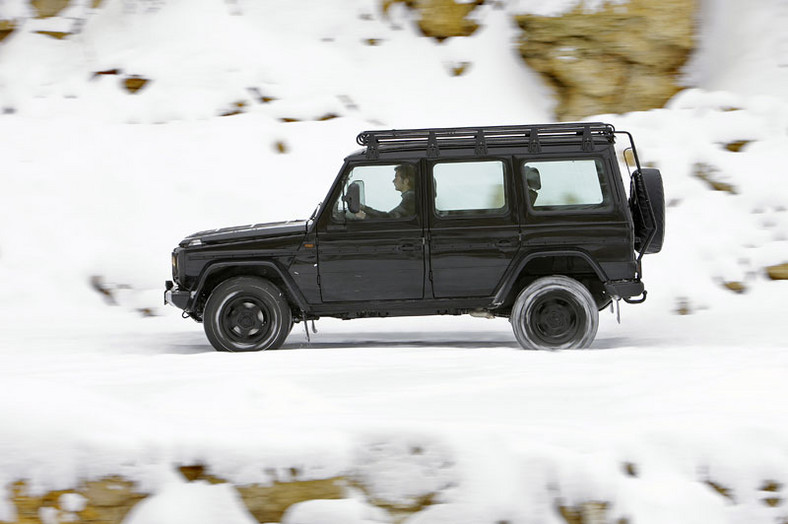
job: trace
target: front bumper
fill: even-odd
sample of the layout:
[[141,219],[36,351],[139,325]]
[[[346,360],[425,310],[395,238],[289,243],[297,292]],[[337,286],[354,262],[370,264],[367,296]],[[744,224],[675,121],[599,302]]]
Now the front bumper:
[[191,293],[188,291],[179,289],[172,281],[165,281],[164,301],[165,305],[169,304],[183,310],[186,308],[191,298]]

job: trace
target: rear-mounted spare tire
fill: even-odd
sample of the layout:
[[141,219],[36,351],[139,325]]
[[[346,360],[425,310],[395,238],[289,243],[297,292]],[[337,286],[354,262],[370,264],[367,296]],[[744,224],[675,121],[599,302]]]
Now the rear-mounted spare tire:
[[[664,239],[665,227],[665,204],[663,183],[660,170],[651,168],[645,168],[633,174],[631,179],[630,200],[630,208],[634,222],[635,236],[635,250],[649,254],[657,253],[661,251]],[[653,231],[653,237],[649,241]]]

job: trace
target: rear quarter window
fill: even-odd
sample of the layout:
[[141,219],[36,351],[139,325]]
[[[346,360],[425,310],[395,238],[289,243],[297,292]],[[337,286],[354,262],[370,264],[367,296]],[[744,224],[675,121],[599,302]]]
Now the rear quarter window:
[[535,211],[576,211],[588,209],[599,209],[607,207],[610,199],[603,162],[598,159],[574,159],[570,160],[557,160],[527,161],[522,164],[523,179],[530,205]]

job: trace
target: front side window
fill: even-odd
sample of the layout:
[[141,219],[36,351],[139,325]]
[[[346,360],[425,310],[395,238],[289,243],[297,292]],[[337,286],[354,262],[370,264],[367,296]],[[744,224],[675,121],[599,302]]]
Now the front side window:
[[[333,206],[333,222],[390,219],[410,219],[416,216],[416,195],[417,177],[415,167],[409,163],[383,165],[365,165],[353,167],[344,180],[341,192]],[[359,198],[359,210],[354,213],[350,210],[349,199],[352,194]]]
[[504,213],[507,209],[505,186],[504,166],[502,161],[479,161],[477,162],[464,162],[438,163],[433,168],[433,181],[435,188],[435,210],[438,216],[452,216],[482,213]]
[[528,199],[535,210],[564,209],[585,209],[603,207],[606,203],[605,195],[606,187],[602,162],[595,159],[572,160],[529,161],[523,163],[523,173],[524,183],[528,193]]

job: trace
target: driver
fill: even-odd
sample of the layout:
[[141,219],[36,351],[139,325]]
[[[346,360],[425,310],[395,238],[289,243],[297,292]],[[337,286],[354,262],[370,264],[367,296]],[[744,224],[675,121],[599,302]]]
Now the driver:
[[364,219],[368,217],[373,218],[396,218],[407,217],[415,215],[416,208],[415,187],[415,171],[412,165],[402,164],[395,167],[395,175],[393,180],[394,188],[401,193],[401,200],[399,204],[389,211],[382,211],[371,208],[365,205],[361,205],[361,210],[355,215],[359,218]]

